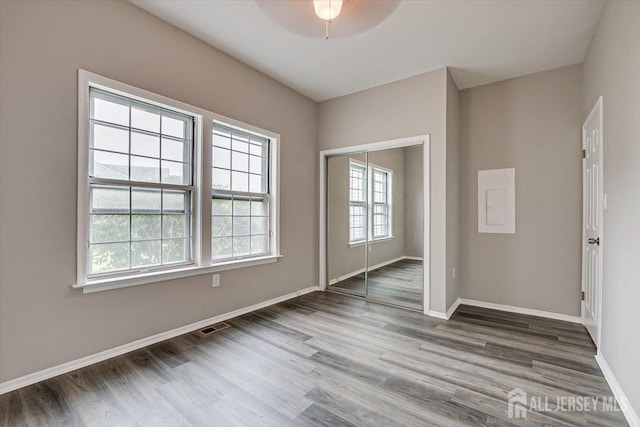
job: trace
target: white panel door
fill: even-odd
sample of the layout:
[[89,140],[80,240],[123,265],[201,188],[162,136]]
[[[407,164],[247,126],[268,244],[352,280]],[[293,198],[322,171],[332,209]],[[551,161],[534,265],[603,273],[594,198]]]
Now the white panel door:
[[602,234],[603,212],[603,181],[602,166],[603,162],[602,145],[603,126],[602,97],[600,97],[583,126],[583,147],[584,151],[583,168],[583,240],[582,263],[582,284],[583,298],[581,310],[583,322],[597,347],[600,343],[600,334],[602,271]]

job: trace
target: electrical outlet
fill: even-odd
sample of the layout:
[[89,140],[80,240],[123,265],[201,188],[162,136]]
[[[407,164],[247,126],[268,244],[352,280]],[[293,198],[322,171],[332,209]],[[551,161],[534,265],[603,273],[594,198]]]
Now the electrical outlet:
[[456,278],[456,267],[453,267],[452,272],[452,278]]
[[220,285],[220,274],[213,274],[212,277],[212,287],[219,287]]

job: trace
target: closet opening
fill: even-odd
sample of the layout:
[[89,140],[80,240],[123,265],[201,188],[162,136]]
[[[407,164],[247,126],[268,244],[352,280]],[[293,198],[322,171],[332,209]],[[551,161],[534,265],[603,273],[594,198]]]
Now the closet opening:
[[321,152],[321,281],[325,290],[423,312],[428,305],[428,229],[428,135]]

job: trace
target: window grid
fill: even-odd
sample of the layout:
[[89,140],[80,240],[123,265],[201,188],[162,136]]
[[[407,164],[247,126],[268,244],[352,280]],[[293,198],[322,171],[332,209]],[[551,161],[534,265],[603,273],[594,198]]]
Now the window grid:
[[361,241],[365,239],[366,211],[364,204],[354,204],[350,206],[350,241],[352,242]]
[[[193,134],[194,118],[186,115],[90,87],[89,142],[89,209],[88,276],[93,277],[109,276],[115,273],[144,271],[165,266],[192,262],[192,223],[191,219]],[[146,143],[140,146],[140,137],[147,137]]]
[[270,254],[270,229],[269,140],[265,138],[221,125],[215,124],[213,134],[212,165],[212,257],[214,261],[262,256]]
[[268,254],[269,250],[268,244],[269,240],[269,213],[268,199],[257,197],[235,196],[214,196],[212,203],[212,259],[221,259],[255,256],[262,256]]
[[363,167],[353,163],[351,163],[350,174],[350,200],[355,201],[364,202],[366,198],[365,195],[365,184],[366,176],[365,178],[366,169]]
[[217,125],[214,125],[212,159],[212,190],[223,190],[238,192],[265,194],[269,192],[268,185],[268,140],[263,138]]
[[182,191],[116,186],[90,185],[90,273],[95,274],[180,263],[191,258],[191,231],[190,192]]
[[193,118],[179,113],[94,89],[91,89],[89,164],[90,177],[137,182],[167,183],[181,185],[192,185],[192,172]]

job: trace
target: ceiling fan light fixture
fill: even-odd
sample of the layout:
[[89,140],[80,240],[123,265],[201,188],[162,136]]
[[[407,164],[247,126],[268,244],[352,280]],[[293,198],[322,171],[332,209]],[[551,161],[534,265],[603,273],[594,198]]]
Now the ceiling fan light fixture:
[[313,0],[314,9],[317,16],[322,19],[326,21],[330,21],[336,18],[340,14],[343,4],[343,0]]

